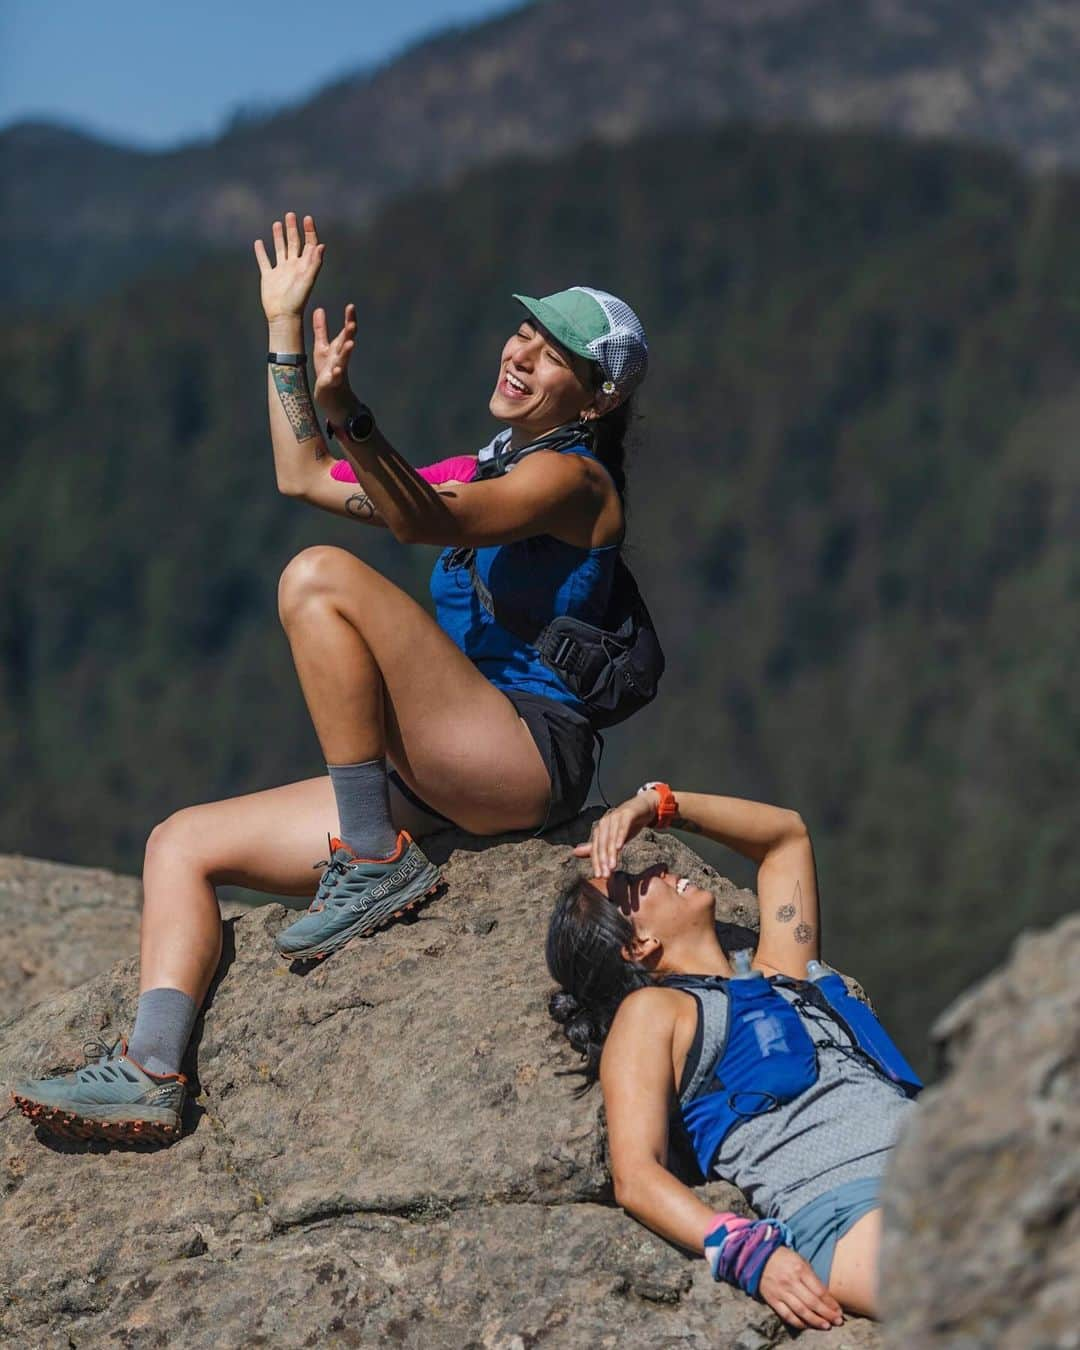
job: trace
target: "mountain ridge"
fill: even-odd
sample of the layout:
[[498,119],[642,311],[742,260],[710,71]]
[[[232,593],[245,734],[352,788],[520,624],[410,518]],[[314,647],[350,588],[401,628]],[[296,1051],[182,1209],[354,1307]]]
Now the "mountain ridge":
[[300,104],[226,132],[215,139],[118,162],[115,147],[69,146],[48,156],[30,153],[18,127],[0,135],[0,169],[14,222],[14,262],[0,295],[19,304],[96,293],[122,272],[131,276],[172,250],[247,240],[286,208],[310,209],[322,220],[362,224],[387,197],[418,186],[449,184],[471,167],[512,156],[552,157],[588,139],[617,144],[658,128],[732,121],[871,128],[907,135],[970,139],[1004,147],[1037,166],[1080,163],[1080,106],[1071,76],[1080,50],[1080,13],[1061,0],[940,6],[933,0],[777,0],[750,8],[733,0],[676,0],[662,7],[638,0],[621,5],[617,25],[605,0],[547,0],[430,37],[386,64],[334,83]]

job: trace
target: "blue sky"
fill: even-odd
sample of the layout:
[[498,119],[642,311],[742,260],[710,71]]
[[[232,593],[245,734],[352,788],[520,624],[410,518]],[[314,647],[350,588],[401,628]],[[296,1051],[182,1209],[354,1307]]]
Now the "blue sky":
[[216,133],[235,108],[293,103],[340,74],[381,63],[410,43],[444,27],[474,21],[515,6],[512,0],[395,0],[391,3],[359,3],[355,0],[268,0],[258,4],[243,0],[186,0],[180,5],[157,0],[0,0],[0,128],[30,117],[61,121],[128,144],[157,147]]

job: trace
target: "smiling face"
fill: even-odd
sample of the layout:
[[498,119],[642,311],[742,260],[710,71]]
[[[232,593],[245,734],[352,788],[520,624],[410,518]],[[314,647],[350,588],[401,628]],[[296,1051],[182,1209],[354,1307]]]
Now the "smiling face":
[[626,954],[638,960],[652,951],[659,952],[659,969],[676,970],[679,950],[708,935],[714,936],[715,901],[712,893],[694,885],[687,878],[671,872],[660,863],[638,873],[616,872],[608,879],[592,878],[589,884],[608,898],[628,920],[634,932],[636,951]]
[[498,379],[489,403],[493,415],[530,439],[576,419],[597,405],[593,385],[594,367],[592,363],[560,346],[538,323],[524,319],[517,331],[506,343],[501,356]]

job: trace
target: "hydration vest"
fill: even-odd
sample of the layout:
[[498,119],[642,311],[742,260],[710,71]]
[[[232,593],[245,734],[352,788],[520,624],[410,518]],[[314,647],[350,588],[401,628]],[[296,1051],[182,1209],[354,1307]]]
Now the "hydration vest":
[[[472,587],[482,607],[501,627],[535,649],[541,660],[585,707],[594,730],[614,726],[654,700],[666,663],[653,620],[632,574],[619,555],[616,559],[611,591],[602,627],[563,615],[538,625],[515,610],[512,596],[495,596],[479,573],[473,548],[463,547],[450,551],[443,565],[449,570],[467,566]],[[592,454],[593,431],[588,422],[569,423],[516,450],[510,450],[511,430],[503,431],[478,454],[475,482],[504,475],[527,455],[540,450],[564,451],[580,445]]]
[[801,981],[782,976],[769,980],[757,971],[751,976],[730,979],[714,976],[672,976],[663,981],[664,986],[692,991],[696,988],[723,989],[728,999],[728,1018],[723,1044],[714,1064],[709,1085],[679,1109],[701,1170],[706,1177],[726,1136],[742,1122],[789,1104],[818,1081],[818,1052],[795,1007],[773,985],[793,990],[801,1001],[825,1012],[851,1038],[852,1050],[908,1097],[915,1097],[922,1087],[921,1081],[869,1007],[852,996],[839,975],[832,971],[814,980]]

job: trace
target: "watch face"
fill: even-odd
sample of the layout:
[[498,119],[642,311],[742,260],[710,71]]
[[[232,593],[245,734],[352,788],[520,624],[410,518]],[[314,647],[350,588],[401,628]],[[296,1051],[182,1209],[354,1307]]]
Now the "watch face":
[[355,442],[363,442],[369,438],[374,428],[374,419],[370,410],[362,404],[346,421],[345,428],[349,438]]

